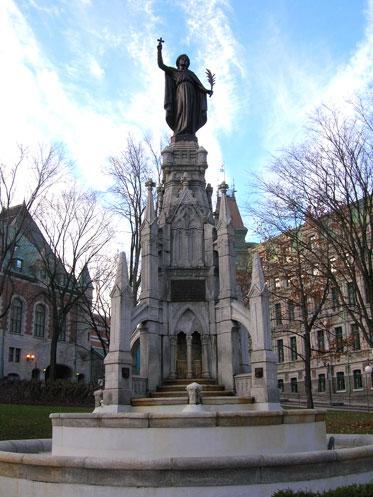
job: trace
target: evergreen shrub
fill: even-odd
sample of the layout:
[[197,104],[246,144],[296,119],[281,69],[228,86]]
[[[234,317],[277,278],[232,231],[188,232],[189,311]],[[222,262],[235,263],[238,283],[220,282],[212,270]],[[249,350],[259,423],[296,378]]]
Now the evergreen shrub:
[[271,497],[373,497],[373,484],[367,484],[363,485],[353,485],[345,487],[340,487],[336,489],[319,492],[307,491],[280,490],[274,493]]
[[81,383],[75,383],[64,380],[55,380],[54,382],[31,380],[24,380],[14,381],[5,378],[0,380],[0,403],[7,404],[22,404],[65,405],[94,406],[94,386]]

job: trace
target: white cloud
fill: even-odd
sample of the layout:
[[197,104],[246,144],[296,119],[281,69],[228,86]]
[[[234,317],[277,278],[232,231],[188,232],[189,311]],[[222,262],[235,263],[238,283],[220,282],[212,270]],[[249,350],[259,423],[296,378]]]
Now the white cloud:
[[103,79],[105,72],[96,59],[91,56],[89,61],[88,63],[89,67],[89,71],[91,75],[99,80]]
[[249,98],[248,89],[239,83],[245,75],[245,68],[241,62],[242,48],[231,29],[229,19],[226,13],[230,8],[230,2],[223,0],[212,0],[208,2],[201,0],[192,0],[186,3],[178,2],[186,14],[187,34],[189,41],[198,46],[197,57],[195,61],[191,61],[192,68],[197,74],[205,86],[209,87],[205,73],[206,65],[216,76],[216,83],[213,97],[208,99],[209,111],[208,123],[199,133],[199,142],[209,151],[209,168],[207,172],[207,179],[214,187],[220,181],[219,169],[224,161],[223,153],[219,143],[219,137],[223,134],[230,134],[240,115],[245,114],[245,107]]
[[[105,182],[100,175],[100,166],[105,163],[107,156],[116,153],[123,145],[128,131],[139,138],[145,133],[152,132],[156,144],[164,134],[172,134],[165,122],[163,109],[164,75],[156,66],[156,40],[159,36],[160,17],[155,14],[153,2],[148,0],[128,2],[126,6],[126,16],[137,22],[129,22],[121,35],[104,27],[99,30],[85,15],[81,19],[82,31],[87,38],[87,44],[82,44],[82,39],[71,28],[72,23],[67,23],[65,27],[73,59],[64,63],[64,80],[59,74],[58,70],[44,54],[27,20],[13,0],[6,0],[0,4],[0,65],[7,70],[0,83],[0,105],[3,111],[0,117],[0,131],[9,145],[19,142],[28,144],[40,141],[62,141],[77,165],[80,175],[90,186],[101,188]],[[199,142],[209,151],[209,164],[208,179],[214,184],[214,177],[223,160],[217,137],[221,132],[229,132],[239,108],[236,92],[235,76],[243,73],[238,56],[239,46],[230,30],[228,20],[223,11],[228,5],[220,0],[209,3],[193,1],[187,19],[187,32],[199,49],[192,68],[204,80],[204,64],[217,74],[217,82],[214,95],[209,102],[209,119],[207,124],[199,133]],[[99,84],[107,77],[101,61],[108,46],[129,53],[133,62],[131,70],[141,83],[134,93],[126,93],[121,101],[106,102],[88,95],[89,109],[78,100],[77,91],[86,91],[84,86],[77,89],[73,82],[78,80],[84,72]],[[201,17],[208,26],[207,32],[200,28]],[[44,9],[43,5],[32,0],[34,9]],[[168,59],[168,47],[164,46],[164,57]]]
[[[55,69],[41,51],[33,33],[22,14],[11,0],[0,3],[0,65],[4,70],[0,83],[0,133],[3,141],[1,156],[6,158],[11,156],[17,142],[27,145],[39,142],[60,141],[64,143],[70,155],[79,166],[81,174],[90,187],[103,188],[103,183],[100,168],[105,163],[107,156],[119,149],[126,131],[126,126],[118,124],[113,116],[109,114],[99,113],[78,104],[64,86]],[[98,65],[91,64],[98,77],[100,73]]]
[[264,125],[265,132],[262,145],[269,152],[274,153],[294,141],[303,139],[305,131],[303,127],[309,115],[318,107],[323,104],[343,108],[346,101],[355,95],[366,90],[373,81],[373,2],[370,0],[367,12],[366,27],[363,39],[357,45],[348,62],[336,67],[333,60],[323,67],[313,62],[312,58],[302,53],[299,47],[293,47],[287,42],[285,34],[278,32],[277,27],[273,25],[269,33],[267,45],[263,47],[265,54],[259,73],[260,83],[269,96],[270,101],[266,121]]

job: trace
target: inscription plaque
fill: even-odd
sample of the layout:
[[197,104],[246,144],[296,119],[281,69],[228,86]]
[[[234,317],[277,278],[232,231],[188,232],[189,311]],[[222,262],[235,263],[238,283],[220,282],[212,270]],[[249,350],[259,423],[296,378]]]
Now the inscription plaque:
[[122,370],[122,378],[127,379],[128,379],[130,375],[130,371],[129,368],[123,367]]
[[263,378],[263,368],[255,368],[255,378]]
[[171,280],[171,301],[176,302],[191,302],[204,301],[206,296],[205,285],[205,280],[189,279],[185,279],[181,280]]

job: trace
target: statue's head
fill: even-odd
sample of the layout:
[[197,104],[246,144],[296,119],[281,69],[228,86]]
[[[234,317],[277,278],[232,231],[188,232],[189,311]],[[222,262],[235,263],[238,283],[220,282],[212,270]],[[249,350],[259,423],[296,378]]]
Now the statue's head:
[[180,55],[179,55],[176,61],[176,66],[178,69],[181,68],[188,68],[190,64],[190,60],[188,56],[186,54],[182,54]]

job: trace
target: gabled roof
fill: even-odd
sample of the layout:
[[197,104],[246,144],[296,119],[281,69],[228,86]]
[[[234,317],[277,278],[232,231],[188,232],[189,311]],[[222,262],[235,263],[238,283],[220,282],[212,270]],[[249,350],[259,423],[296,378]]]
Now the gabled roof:
[[[230,195],[229,196],[227,192],[226,199],[228,205],[231,218],[232,227],[236,230],[247,230],[243,223],[241,215],[234,195]],[[220,210],[220,206],[221,198],[220,195],[217,199],[216,210],[218,214]]]

